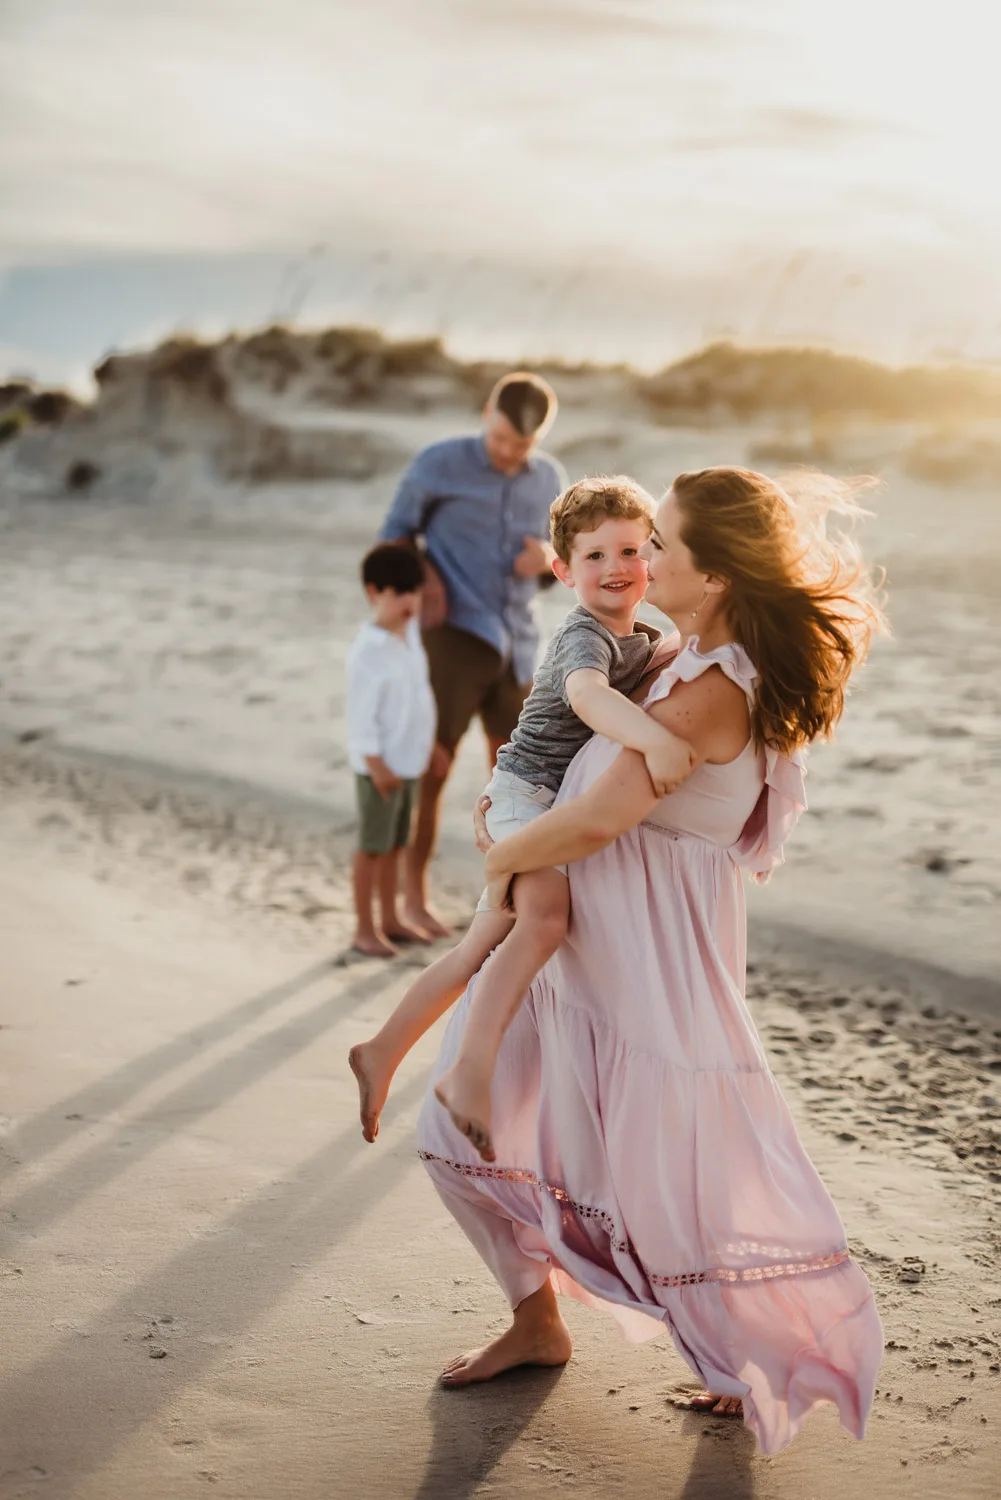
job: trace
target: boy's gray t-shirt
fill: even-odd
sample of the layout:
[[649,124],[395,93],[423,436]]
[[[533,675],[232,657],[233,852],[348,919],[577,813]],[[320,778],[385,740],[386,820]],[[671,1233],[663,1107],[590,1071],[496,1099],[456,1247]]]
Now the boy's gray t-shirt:
[[551,639],[511,739],[498,753],[497,767],[532,784],[558,792],[571,761],[593,732],[571,709],[566,692],[566,678],[575,671],[589,667],[606,675],[610,685],[628,697],[640,681],[662,635],[654,628],[637,621],[631,636],[617,637],[580,605],[573,609]]

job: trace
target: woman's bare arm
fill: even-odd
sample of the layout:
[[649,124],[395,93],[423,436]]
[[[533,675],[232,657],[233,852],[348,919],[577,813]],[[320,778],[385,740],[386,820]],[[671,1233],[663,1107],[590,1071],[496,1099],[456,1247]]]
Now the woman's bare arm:
[[490,849],[486,857],[485,871],[488,884],[517,874],[580,860],[605,847],[623,832],[641,822],[659,800],[651,782],[643,756],[637,751],[623,749],[609,768],[586,793],[546,813]]
[[[573,862],[599,851],[648,816],[658,801],[641,754],[625,749],[586,793],[548,812],[490,849],[486,857],[486,874],[489,885],[528,871]],[[744,692],[715,669],[688,683],[679,683],[670,696],[651,706],[650,714],[677,736],[686,740],[693,749],[693,769],[704,761],[728,761],[740,753],[750,733]]]

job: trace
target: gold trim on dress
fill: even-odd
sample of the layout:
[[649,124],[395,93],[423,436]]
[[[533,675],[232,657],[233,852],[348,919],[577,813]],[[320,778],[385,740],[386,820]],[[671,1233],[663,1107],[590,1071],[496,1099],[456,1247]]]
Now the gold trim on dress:
[[[727,1244],[726,1252],[736,1257],[752,1254],[766,1254],[775,1258],[770,1264],[740,1268],[720,1266],[698,1271],[664,1274],[644,1270],[650,1285],[662,1288],[675,1288],[704,1284],[736,1284],[756,1282],[830,1269],[848,1261],[850,1256],[847,1246],[842,1246],[832,1252],[795,1259],[792,1247],[761,1244],[755,1240]],[[564,1187],[546,1181],[530,1170],[455,1161],[421,1150],[417,1153],[422,1161],[439,1163],[463,1176],[528,1185],[548,1193],[582,1220],[599,1223],[608,1236],[613,1250],[630,1254],[639,1261],[627,1237],[619,1234],[613,1218],[607,1211],[574,1200]]]

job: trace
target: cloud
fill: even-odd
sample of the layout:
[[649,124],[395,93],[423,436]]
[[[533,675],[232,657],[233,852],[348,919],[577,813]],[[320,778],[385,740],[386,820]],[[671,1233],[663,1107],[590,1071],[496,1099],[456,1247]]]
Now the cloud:
[[687,135],[677,142],[679,148],[693,152],[723,152],[748,148],[772,147],[800,151],[815,151],[827,148],[852,147],[868,140],[917,134],[901,126],[883,120],[794,107],[779,108],[765,107],[748,112],[742,124]]
[[[471,5],[468,0],[448,0],[457,22],[467,29],[502,30],[510,37],[522,37],[527,47],[548,40],[574,45],[638,36],[659,40],[702,42],[722,39],[723,22],[712,17],[721,7],[710,0],[659,0],[652,5],[641,0],[617,0],[611,5],[605,0],[477,0]],[[732,19],[725,29],[732,36]]]

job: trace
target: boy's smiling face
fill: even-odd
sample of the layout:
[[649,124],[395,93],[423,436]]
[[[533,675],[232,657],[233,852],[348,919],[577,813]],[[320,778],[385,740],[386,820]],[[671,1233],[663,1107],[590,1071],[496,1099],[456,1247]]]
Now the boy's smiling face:
[[631,629],[635,615],[644,597],[648,582],[647,563],[639,554],[649,538],[650,528],[646,522],[635,519],[608,518],[592,531],[577,533],[573,540],[568,564],[557,558],[552,565],[561,582],[575,590],[582,606],[590,613],[614,630]]

